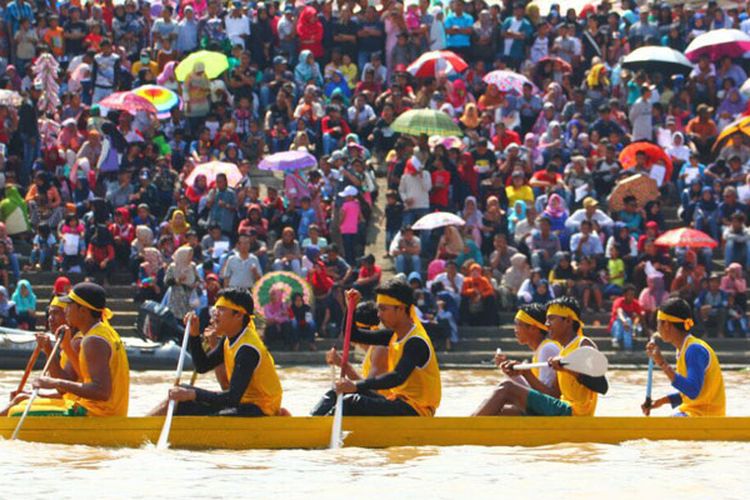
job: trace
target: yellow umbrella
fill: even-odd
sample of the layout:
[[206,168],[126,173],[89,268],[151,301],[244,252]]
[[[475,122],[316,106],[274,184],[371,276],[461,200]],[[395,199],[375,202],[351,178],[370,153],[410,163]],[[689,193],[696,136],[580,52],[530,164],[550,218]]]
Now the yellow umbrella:
[[721,132],[717,138],[713,146],[713,151],[718,151],[723,148],[729,138],[735,134],[741,134],[750,137],[750,116],[746,116],[738,119],[726,126]]
[[175,75],[178,81],[184,81],[189,74],[193,71],[196,63],[203,63],[206,76],[210,79],[215,79],[230,67],[227,57],[223,53],[202,50],[189,55],[178,64],[175,70]]

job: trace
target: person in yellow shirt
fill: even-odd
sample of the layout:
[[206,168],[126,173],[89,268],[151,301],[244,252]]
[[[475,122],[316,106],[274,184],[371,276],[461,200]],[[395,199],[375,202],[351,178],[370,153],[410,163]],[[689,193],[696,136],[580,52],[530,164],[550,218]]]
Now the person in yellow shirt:
[[141,49],[139,60],[134,63],[131,68],[131,73],[134,78],[138,78],[141,69],[149,69],[152,75],[157,75],[160,73],[158,63],[152,60],[148,49]]
[[580,317],[580,306],[577,300],[566,295],[548,302],[545,325],[549,332],[549,338],[562,346],[559,355],[548,360],[548,365],[557,372],[557,385],[559,389],[559,397],[510,381],[502,382],[493,396],[493,408],[497,409],[496,414],[508,405],[523,409],[525,415],[548,416],[594,416],[599,393],[605,394],[609,388],[605,377],[591,377],[566,370],[560,360],[582,346],[596,349],[594,342],[583,335],[583,323]]
[[[168,398],[178,403],[175,409],[175,415],[270,416],[281,415],[282,390],[273,358],[256,331],[253,318],[254,306],[250,292],[244,289],[227,288],[221,290],[217,295],[215,323],[216,333],[225,338],[207,354],[203,348],[198,316],[191,312],[186,315],[185,321],[189,326],[189,346],[194,366],[199,373],[204,373],[224,365],[229,382],[228,387],[217,392],[187,385],[171,387]],[[165,415],[168,399],[152,411],[151,415]]]
[[524,201],[527,207],[534,205],[535,197],[533,190],[525,181],[525,176],[522,170],[514,170],[511,176],[511,184],[505,188],[509,206],[514,206],[517,201]]
[[[46,415],[51,414],[71,416],[87,415],[92,416],[127,416],[129,397],[129,366],[126,352],[118,334],[109,324],[112,314],[106,305],[106,292],[102,287],[94,283],[86,282],[74,286],[67,296],[61,297],[60,301],[68,305],[65,309],[66,323],[72,328],[82,333],[78,362],[80,369],[80,381],[50,376],[39,377],[32,383],[35,389],[54,389],[64,396],[57,400],[43,398],[35,400],[30,410],[31,415]],[[22,413],[25,401],[10,410],[9,414],[13,416]]]
[[[393,279],[376,288],[376,300],[379,319],[386,329],[378,332],[367,332],[353,327],[351,334],[352,342],[373,345],[388,346],[388,371],[373,378],[356,381],[344,376],[337,382],[335,388],[337,394],[343,394],[343,414],[367,416],[434,416],[441,399],[441,384],[439,367],[432,343],[416,314],[414,292],[410,285],[401,279]],[[360,298],[359,291],[347,290],[347,298],[357,303]]]
[[641,408],[647,416],[651,410],[668,404],[677,409],[675,416],[726,416],[726,402],[725,389],[721,367],[714,351],[708,343],[691,335],[690,331],[694,323],[690,306],[685,300],[678,298],[671,298],[664,302],[657,312],[657,324],[658,332],[662,339],[673,346],[677,351],[677,360],[675,369],[669,365],[664,358],[658,345],[652,340],[647,344],[646,351],[648,355],[669,379],[676,392],[652,401],[649,407],[645,402]]

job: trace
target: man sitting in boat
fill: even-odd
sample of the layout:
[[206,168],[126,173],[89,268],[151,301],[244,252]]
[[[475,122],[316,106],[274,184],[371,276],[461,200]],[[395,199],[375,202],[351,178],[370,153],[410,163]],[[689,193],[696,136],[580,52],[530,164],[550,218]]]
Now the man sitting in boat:
[[[546,306],[538,303],[533,303],[520,306],[514,320],[515,334],[516,338],[520,344],[528,346],[533,352],[532,363],[553,358],[559,355],[561,348],[559,344],[548,337],[548,328],[546,324]],[[514,383],[527,386],[539,392],[555,398],[560,398],[560,390],[557,378],[557,374],[551,366],[518,371],[513,368],[520,362],[508,360],[504,354],[497,354],[494,361]],[[525,408],[505,404],[505,392],[501,383],[497,390],[479,406],[473,416],[500,415],[521,415],[525,413]],[[501,402],[506,406],[500,407]]]
[[[54,295],[47,310],[48,324],[48,329],[57,336],[63,335],[61,346],[62,352],[58,351],[57,358],[49,365],[49,373],[52,377],[75,381],[80,380],[80,367],[78,361],[83,334],[79,332],[73,333],[73,329],[67,325],[65,314],[67,303],[63,302],[60,297]],[[42,351],[49,357],[52,350],[50,338],[47,333],[39,333],[36,337]]]
[[[365,346],[366,350],[361,369],[360,376],[347,360],[344,366],[345,376],[351,380],[366,380],[377,376],[388,371],[388,348],[384,346],[371,345]],[[354,319],[356,328],[366,331],[375,331],[379,329],[380,321],[376,304],[372,300],[357,304]],[[336,394],[335,389],[327,392],[311,412],[311,416],[321,416],[329,414],[336,404]],[[326,354],[326,362],[333,367],[340,368],[343,360],[335,348],[331,348]],[[393,332],[389,331],[392,337]]]
[[650,406],[642,405],[643,412],[648,415],[652,409],[668,404],[677,409],[675,416],[725,416],[725,388],[720,364],[714,350],[704,341],[690,334],[694,322],[690,306],[687,302],[679,298],[670,298],[657,310],[657,326],[659,334],[664,341],[674,346],[677,351],[677,359],[676,368],[672,368],[665,360],[658,345],[652,340],[647,344],[646,351],[648,355],[669,379],[676,392],[654,400]]
[[[204,373],[224,365],[229,382],[226,390],[212,391],[186,385],[173,387],[169,392],[169,399],[178,402],[175,411],[175,415],[196,415],[271,416],[279,414],[282,397],[282,390],[273,359],[257,332],[253,321],[254,305],[250,292],[244,289],[228,288],[220,291],[215,305],[216,311],[215,321],[216,333],[225,339],[207,353],[203,349],[198,316],[191,312],[186,315],[185,320],[189,325],[189,346],[194,366],[199,373]],[[167,404],[165,400],[150,415],[165,415]]]
[[[404,280],[393,279],[376,288],[376,300],[380,322],[385,326],[386,330],[370,332],[353,328],[351,340],[360,344],[388,346],[388,371],[373,378],[357,381],[345,376],[336,383],[336,392],[347,395],[343,398],[343,415],[386,416],[433,416],[441,400],[441,384],[439,367],[432,343],[416,315],[413,290]],[[361,295],[356,290],[348,290],[347,295],[357,303]]]
[[550,359],[549,364],[557,373],[557,385],[559,389],[559,398],[531,387],[511,381],[502,382],[492,397],[493,403],[490,409],[495,409],[495,414],[488,411],[477,415],[500,414],[507,405],[522,409],[525,415],[552,416],[592,416],[595,411],[598,397],[597,393],[607,393],[607,382],[605,377],[591,377],[566,370],[561,363],[561,358],[569,355],[578,348],[586,346],[596,349],[595,343],[583,335],[583,323],[580,318],[580,305],[573,297],[564,296],[547,303],[546,322],[549,338],[563,346],[558,356]]
[[[63,399],[39,398],[35,400],[29,413],[31,415],[54,415],[127,416],[129,393],[129,365],[125,348],[118,334],[109,324],[112,314],[106,305],[106,292],[102,287],[94,283],[78,283],[68,294],[59,300],[68,305],[65,309],[66,322],[69,326],[82,333],[78,362],[80,369],[80,381],[51,376],[43,376],[34,381],[33,386],[38,389],[54,389],[63,395]],[[10,410],[9,415],[16,416],[21,414],[25,406],[25,401]]]

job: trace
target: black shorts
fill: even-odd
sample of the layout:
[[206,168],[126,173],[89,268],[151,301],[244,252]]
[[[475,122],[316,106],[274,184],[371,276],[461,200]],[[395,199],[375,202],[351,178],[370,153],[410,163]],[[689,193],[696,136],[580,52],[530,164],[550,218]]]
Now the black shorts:
[[228,416],[251,417],[260,417],[265,415],[259,407],[253,404],[242,404],[236,407],[220,408],[218,409],[214,406],[208,404],[195,401],[184,401],[177,403],[175,410],[175,415],[184,416]]

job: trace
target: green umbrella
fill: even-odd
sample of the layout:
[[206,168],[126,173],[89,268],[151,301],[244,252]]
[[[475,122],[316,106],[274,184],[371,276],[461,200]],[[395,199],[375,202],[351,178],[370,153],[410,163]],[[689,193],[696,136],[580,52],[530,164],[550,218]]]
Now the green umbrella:
[[229,65],[227,57],[222,53],[203,50],[197,52],[193,52],[180,62],[175,69],[175,76],[178,81],[184,81],[187,77],[194,69],[196,63],[203,63],[206,76],[210,79],[215,79],[228,69]]
[[302,294],[304,302],[312,307],[314,300],[314,296],[310,286],[304,279],[293,273],[285,271],[276,271],[264,275],[255,283],[252,292],[256,315],[264,316],[263,307],[271,301],[271,290],[278,290],[281,292],[283,301],[289,304],[294,293],[298,292]]
[[463,135],[461,130],[445,112],[428,109],[417,109],[407,111],[396,118],[391,127],[394,131],[414,136],[423,134],[430,135],[453,136],[459,136]]

